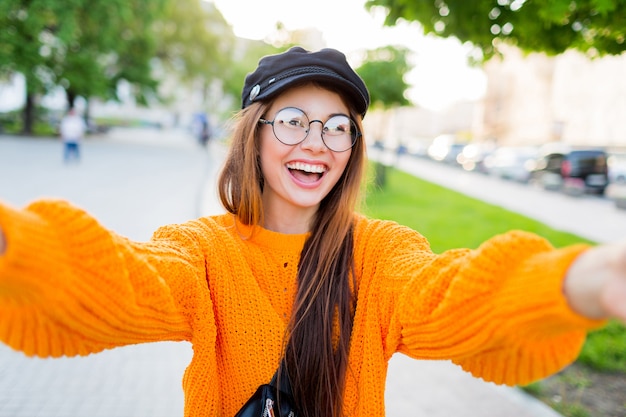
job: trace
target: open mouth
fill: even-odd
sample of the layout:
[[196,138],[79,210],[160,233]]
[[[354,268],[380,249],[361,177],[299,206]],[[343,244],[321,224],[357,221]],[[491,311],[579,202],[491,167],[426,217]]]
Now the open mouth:
[[308,183],[312,183],[320,180],[324,174],[327,170],[327,167],[324,165],[314,164],[310,164],[299,162],[295,162],[291,163],[288,163],[286,167],[287,167],[293,177],[302,182]]

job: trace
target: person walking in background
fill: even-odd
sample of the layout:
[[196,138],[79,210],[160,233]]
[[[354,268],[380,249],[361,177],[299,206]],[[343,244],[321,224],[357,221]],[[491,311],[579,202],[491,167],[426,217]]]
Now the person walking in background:
[[208,118],[204,118],[206,119],[203,119],[202,124],[200,136],[200,142],[203,147],[207,147],[212,135],[210,122],[209,122]]
[[64,162],[69,163],[73,158],[76,162],[80,160],[80,147],[87,128],[86,124],[82,117],[77,112],[75,108],[70,108],[65,116],[61,119],[59,130],[61,139],[63,143],[63,156]]
[[370,218],[357,211],[368,161],[362,121],[371,102],[367,88],[339,50],[323,49],[312,53],[296,46],[281,54],[266,56],[245,80],[240,111],[236,116],[229,153],[217,184],[226,213],[161,227],[148,242],[132,241],[107,229],[86,212],[66,201],[40,199],[21,209],[0,202],[0,340],[15,349],[42,357],[83,355],[130,344],[163,341],[189,341],[193,346],[193,357],[183,379],[186,417],[236,416],[258,389],[277,375],[289,388],[298,417],[383,416],[388,360],[397,352],[421,360],[450,360],[477,377],[500,384],[525,384],[557,372],[577,358],[588,331],[603,326],[610,317],[626,321],[626,242],[595,246],[580,244],[557,249],[539,235],[515,230],[489,239],[476,249],[457,249],[434,254],[425,235],[395,222]]
[[209,119],[206,113],[196,113],[193,118],[192,125],[192,130],[198,141],[203,147],[207,147],[209,142],[212,137],[212,127]]

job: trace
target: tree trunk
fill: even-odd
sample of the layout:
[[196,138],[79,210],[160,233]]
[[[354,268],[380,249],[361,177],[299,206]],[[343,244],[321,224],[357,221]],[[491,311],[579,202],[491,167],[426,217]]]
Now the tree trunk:
[[66,95],[68,106],[68,110],[74,107],[76,98],[77,96],[75,92],[71,90],[66,90]]
[[86,122],[88,122],[90,118],[90,110],[91,112],[90,105],[90,100],[86,98],[85,102],[84,117]]
[[35,98],[33,93],[27,92],[25,106],[23,112],[23,125],[22,134],[29,135],[33,133],[33,129],[35,117]]

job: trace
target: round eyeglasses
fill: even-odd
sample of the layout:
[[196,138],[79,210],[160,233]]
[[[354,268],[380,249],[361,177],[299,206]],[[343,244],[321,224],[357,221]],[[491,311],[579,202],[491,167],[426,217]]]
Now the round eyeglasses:
[[302,110],[292,107],[287,107],[278,111],[272,121],[261,118],[258,123],[271,125],[275,136],[277,140],[286,145],[294,146],[304,141],[307,137],[310,131],[310,124],[317,122],[323,125],[321,132],[322,141],[329,150],[336,152],[343,152],[348,150],[353,147],[356,142],[357,138],[361,135],[352,119],[346,115],[341,114],[332,116],[325,122],[318,120],[309,121],[308,117]]

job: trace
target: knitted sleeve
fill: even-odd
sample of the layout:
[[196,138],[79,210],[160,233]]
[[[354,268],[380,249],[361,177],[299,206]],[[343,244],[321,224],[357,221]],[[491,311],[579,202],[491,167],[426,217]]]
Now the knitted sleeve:
[[543,237],[515,230],[492,238],[475,250],[463,249],[451,250],[436,256],[424,243],[424,238],[409,229],[395,225],[391,235],[385,236],[384,254],[378,256],[377,268],[381,291],[390,295],[379,300],[389,303],[389,330],[386,340],[388,353],[401,352],[415,358],[453,361],[474,375],[490,381],[512,385],[528,383],[556,372],[576,359],[587,332],[603,323],[579,316],[570,309],[562,292],[562,282],[568,267],[576,256],[588,247],[582,244],[555,250]]
[[[204,269],[204,258],[196,240],[182,228],[176,233],[173,228],[160,230],[151,241],[144,243],[132,242],[107,230],[85,212],[62,201],[40,200],[21,211],[0,203],[0,220],[7,242],[6,253],[0,257],[0,341],[27,354],[40,356],[83,355],[126,344],[164,340],[177,341],[190,339],[193,322],[201,314],[211,324],[212,311]],[[205,306],[202,311],[193,310],[199,305]]]

